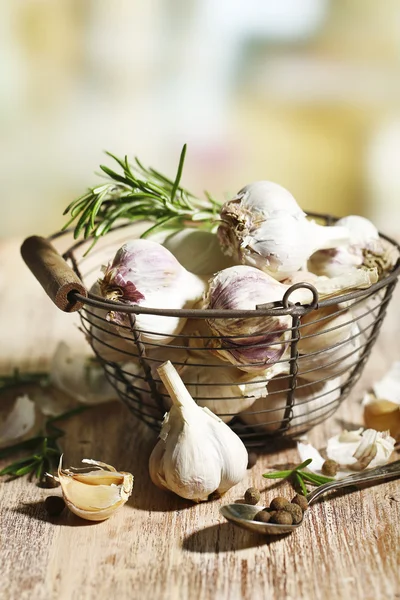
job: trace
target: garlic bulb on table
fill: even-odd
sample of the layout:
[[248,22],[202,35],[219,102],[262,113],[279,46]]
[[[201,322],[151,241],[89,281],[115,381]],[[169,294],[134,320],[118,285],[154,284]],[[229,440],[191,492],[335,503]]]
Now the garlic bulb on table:
[[260,269],[281,281],[305,265],[310,256],[317,250],[336,247],[343,244],[348,244],[350,240],[350,232],[344,227],[334,227],[322,226],[308,219],[291,194],[281,186],[269,181],[259,181],[246,186],[231,200],[224,204],[220,213],[221,223],[218,229],[218,235],[222,249],[227,255],[232,256],[240,262]]
[[[320,383],[310,383],[298,377],[293,408],[293,415],[290,421],[291,430],[307,425],[311,426],[328,414],[333,404],[337,402],[340,396],[340,377]],[[275,431],[285,424],[284,418],[288,395],[291,385],[291,377],[285,376],[272,378],[267,387],[268,395],[260,398],[255,401],[251,408],[239,415],[240,419],[248,425],[255,427],[257,431],[264,430],[270,432]]]
[[394,265],[396,258],[393,249],[385,244],[384,240],[380,238],[377,228],[366,218],[355,215],[351,215],[338,220],[334,226],[340,228],[344,227],[349,230],[351,237],[350,243],[346,246],[319,250],[312,255],[308,262],[308,269],[319,275],[325,275],[329,277],[333,277],[346,272],[351,272],[362,267],[376,267],[380,275],[386,272]]
[[[137,306],[158,309],[174,309],[191,308],[201,297],[205,289],[204,280],[186,270],[167,249],[155,242],[144,239],[137,239],[122,246],[116,254],[113,261],[104,270],[104,277],[99,281],[101,294],[107,300],[117,300],[129,306]],[[181,317],[170,317],[154,314],[137,314],[136,319],[136,326],[143,342],[154,342],[167,345],[175,335],[180,333],[187,320]],[[130,326],[128,315],[116,309],[108,312],[107,319],[118,328],[118,332],[129,332]]]
[[226,424],[208,409],[199,407],[190,395],[172,364],[168,361],[158,369],[159,375],[170,395],[173,404],[171,410],[165,416],[158,442],[153,450],[149,460],[149,468],[151,479],[158,487],[172,491],[184,498],[198,502],[207,500],[209,495],[215,491],[222,494],[242,480],[246,473],[248,458],[248,453],[242,441]]
[[[210,339],[209,346],[217,356],[246,371],[264,370],[268,366],[280,360],[291,337],[290,329],[292,320],[288,314],[278,316],[265,316],[246,318],[217,318],[211,317],[206,321],[215,337]],[[289,288],[262,271],[248,266],[241,265],[226,269],[216,274],[210,282],[208,293],[204,302],[205,308],[213,309],[244,310],[254,310],[256,305],[280,301]],[[355,275],[343,276],[331,280],[323,278],[314,284],[321,297],[334,296],[341,292],[360,287],[369,287],[377,278],[376,271],[361,271]],[[290,301],[307,304],[312,301],[312,292],[305,288],[299,288],[291,294]]]

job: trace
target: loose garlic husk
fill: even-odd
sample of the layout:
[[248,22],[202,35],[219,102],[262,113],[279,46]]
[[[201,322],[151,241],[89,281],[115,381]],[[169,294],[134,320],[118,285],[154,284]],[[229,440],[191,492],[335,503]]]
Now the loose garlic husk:
[[255,267],[269,274],[280,281],[302,268],[313,253],[321,249],[334,248],[342,244],[349,244],[350,232],[344,227],[334,227],[322,226],[308,219],[291,194],[285,189],[274,183],[266,181],[259,181],[246,186],[231,200],[223,205],[220,215],[222,221],[218,229],[218,235],[222,249],[227,255],[235,257],[239,262]]
[[379,276],[388,271],[394,264],[396,259],[392,248],[388,246],[380,238],[377,228],[366,218],[355,215],[351,215],[338,220],[333,227],[347,228],[351,235],[350,244],[329,249],[322,249],[314,253],[308,261],[308,268],[318,275],[333,277],[346,272],[353,272],[362,267],[370,268],[377,267]]
[[[244,318],[210,318],[206,320],[215,338],[210,339],[209,346],[217,356],[235,365],[242,370],[249,371],[263,370],[281,359],[291,337],[291,317],[286,315]],[[278,282],[267,274],[255,268],[241,265],[226,269],[218,273],[210,280],[208,293],[204,302],[205,308],[212,309],[245,310],[255,310],[256,306],[265,303],[275,303],[282,299],[289,286]],[[357,288],[367,288],[378,279],[375,269],[370,271],[361,271],[353,275],[344,275],[333,279],[321,278],[314,285],[321,299],[330,297]],[[311,291],[305,287],[293,291],[290,297],[290,302],[308,304],[313,300]]]
[[[298,377],[295,393],[295,398],[290,419],[290,428],[292,432],[296,429],[301,429],[305,426],[310,427],[329,413],[331,405],[337,402],[340,396],[340,377],[320,383],[311,383]],[[267,387],[267,395],[256,400],[249,410],[238,415],[244,423],[253,427],[258,431],[273,432],[286,425],[285,414],[289,391],[291,387],[291,378],[286,375],[272,378]]]
[[172,364],[168,361],[158,369],[159,375],[170,395],[173,404],[170,411],[165,416],[158,441],[149,459],[149,469],[151,478],[154,484],[163,489],[169,490],[184,498],[198,502],[207,500],[209,495],[215,491],[222,494],[242,480],[246,472],[248,460],[247,450],[238,436],[220,419],[207,408],[202,408],[195,403]]
[[67,506],[76,515],[84,519],[92,521],[100,521],[105,520],[112,516],[116,510],[125,504],[132,492],[134,476],[127,472],[119,472],[112,466],[102,462],[90,459],[84,459],[81,461],[91,467],[63,469],[61,457],[56,479],[60,482],[63,496]]
[[[115,255],[113,262],[104,268],[104,278],[99,281],[101,294],[107,300],[118,300],[128,306],[137,306],[162,310],[190,308],[200,299],[205,289],[205,280],[187,271],[166,248],[155,242],[144,239],[137,239],[122,246]],[[179,334],[187,319],[177,316],[167,316],[159,314],[142,314],[136,315],[135,324],[142,342],[155,342],[159,344],[169,344],[175,334]],[[117,310],[110,310],[107,315],[107,319],[116,326],[118,333],[130,333],[131,325],[127,314]]]

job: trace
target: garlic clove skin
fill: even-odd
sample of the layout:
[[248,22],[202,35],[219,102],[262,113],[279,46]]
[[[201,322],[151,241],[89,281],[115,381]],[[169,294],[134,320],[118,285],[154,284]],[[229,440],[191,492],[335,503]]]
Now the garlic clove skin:
[[2,448],[21,440],[27,437],[30,432],[31,436],[35,429],[39,429],[38,416],[35,406],[35,402],[26,394],[16,397],[9,411],[7,411],[3,418],[0,418],[0,448]]
[[[104,270],[104,278],[99,282],[101,294],[105,299],[118,300],[129,305],[137,305],[141,307],[159,309],[173,309],[190,308],[201,298],[206,286],[204,279],[187,271],[168,250],[158,243],[145,239],[137,239],[122,246],[116,254],[112,262]],[[181,317],[170,317],[154,314],[137,314],[135,325],[143,342],[154,342],[167,345],[184,327],[186,319]],[[119,332],[130,333],[130,323],[128,316],[123,312],[110,311],[107,316],[108,320],[116,326]]]
[[302,268],[312,254],[318,250],[330,248],[349,243],[351,233],[344,227],[334,227],[322,226],[308,219],[291,194],[280,186],[271,182],[263,181],[248,185],[234,198],[223,205],[220,213],[221,223],[218,229],[218,235],[223,252],[244,264],[260,269],[280,281]]
[[153,483],[163,489],[167,489],[184,498],[198,502],[207,500],[209,495],[216,491],[221,494],[242,480],[246,473],[248,458],[247,450],[238,436],[221,420],[208,409],[197,406],[172,364],[168,361],[158,369],[159,375],[170,395],[173,405],[165,417],[158,441],[149,459],[149,471]]
[[127,472],[119,472],[111,465],[90,459],[83,459],[82,462],[94,467],[93,470],[84,469],[62,469],[62,456],[59,465],[57,479],[60,483],[64,500],[71,512],[84,519],[92,521],[100,521],[108,519],[127,501],[132,492],[133,484],[133,475]]

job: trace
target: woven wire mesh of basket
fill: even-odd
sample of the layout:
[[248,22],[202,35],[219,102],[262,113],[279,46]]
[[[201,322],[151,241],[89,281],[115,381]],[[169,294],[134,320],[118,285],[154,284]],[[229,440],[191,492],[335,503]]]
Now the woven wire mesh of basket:
[[[248,447],[263,447],[272,438],[298,436],[329,417],[335,412],[359,378],[378,335],[400,271],[399,260],[395,267],[378,282],[367,289],[341,295],[319,302],[316,290],[310,284],[300,283],[293,286],[273,306],[261,305],[250,311],[234,311],[244,320],[267,316],[288,315],[291,325],[285,333],[286,339],[272,344],[285,344],[285,352],[272,371],[245,372],[215,356],[215,348],[221,341],[204,326],[210,310],[188,309],[166,310],[143,308],[105,300],[89,292],[88,297],[76,294],[76,300],[83,303],[80,315],[83,330],[106,374],[121,399],[137,417],[158,431],[165,413],[170,407],[169,398],[157,373],[157,367],[167,360],[171,360],[197,403],[210,409],[228,424],[242,439]],[[130,223],[116,227],[104,236],[88,254],[84,256],[92,240],[79,241],[62,254],[88,290],[101,275],[101,266],[108,263],[122,244],[132,238]],[[143,342],[143,332],[137,325],[137,315],[150,314],[183,319],[186,324],[178,335],[171,336],[168,343],[158,341],[157,332],[153,332],[152,341]],[[307,306],[290,303],[290,295],[298,287],[306,287],[313,292],[313,301]],[[117,329],[107,319],[107,313],[117,310],[127,315],[128,324]],[[213,313],[213,319],[235,317],[231,310]],[[382,233],[382,238],[398,253],[400,246]],[[312,214],[329,225],[334,218]],[[324,323],[323,334],[314,331]],[[234,342],[240,336],[232,336]],[[246,347],[254,345],[254,339]]]

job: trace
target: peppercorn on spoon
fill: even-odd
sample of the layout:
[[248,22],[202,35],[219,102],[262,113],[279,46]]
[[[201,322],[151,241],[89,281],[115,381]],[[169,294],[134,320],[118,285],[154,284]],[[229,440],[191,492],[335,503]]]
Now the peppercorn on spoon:
[[[246,529],[262,534],[269,535],[280,535],[290,533],[302,525],[304,518],[298,524],[286,525],[271,523],[265,523],[254,520],[255,515],[266,507],[237,503],[233,503],[221,507],[220,512],[227,520],[240,527]],[[320,486],[315,489],[306,496],[309,505],[322,495],[326,493],[357,484],[372,483],[382,480],[400,476],[400,460],[391,463],[349,476],[343,479],[333,481]]]

